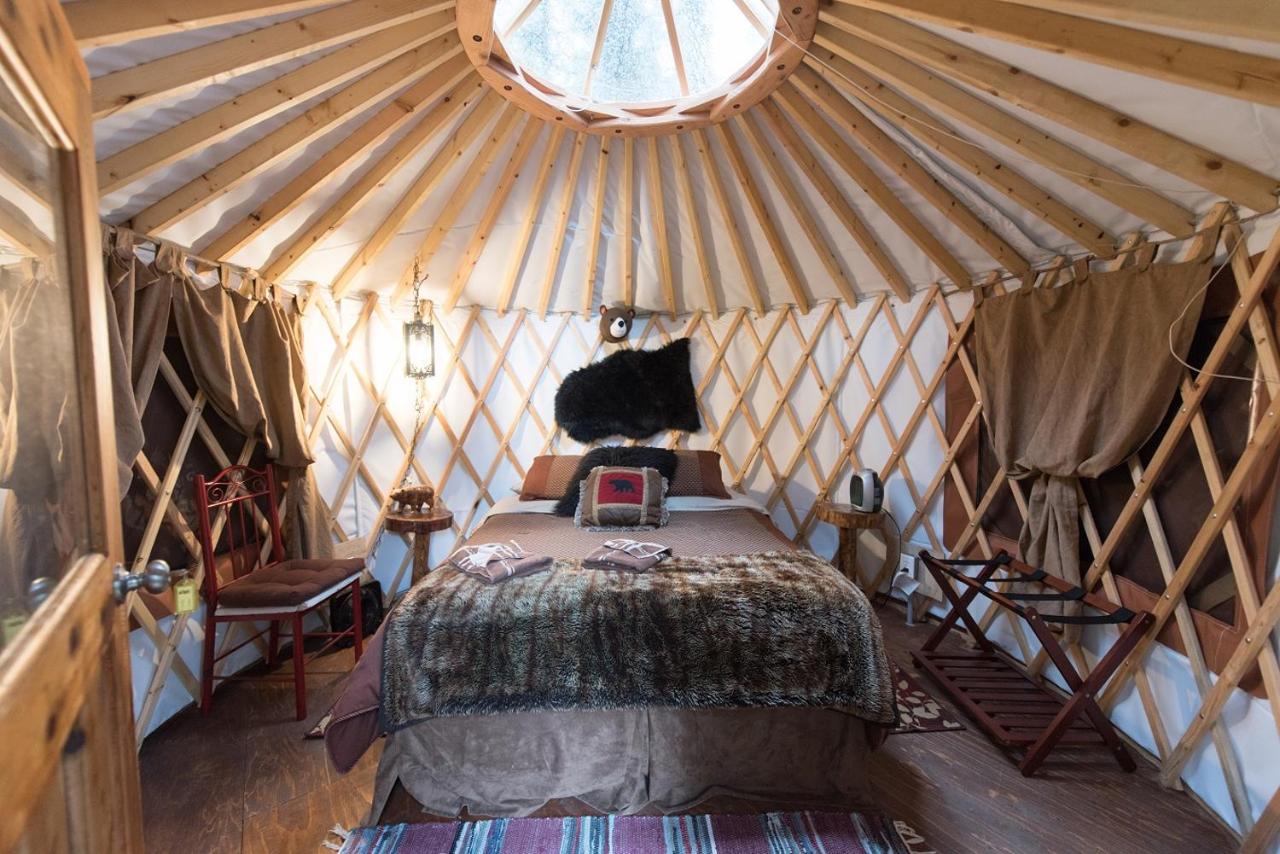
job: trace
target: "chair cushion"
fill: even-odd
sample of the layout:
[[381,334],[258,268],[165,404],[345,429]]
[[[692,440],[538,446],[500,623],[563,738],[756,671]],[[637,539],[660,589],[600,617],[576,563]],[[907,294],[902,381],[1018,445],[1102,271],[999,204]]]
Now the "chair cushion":
[[262,567],[218,590],[218,605],[232,608],[293,608],[364,569],[364,560],[357,558],[340,560],[320,559],[296,559]]

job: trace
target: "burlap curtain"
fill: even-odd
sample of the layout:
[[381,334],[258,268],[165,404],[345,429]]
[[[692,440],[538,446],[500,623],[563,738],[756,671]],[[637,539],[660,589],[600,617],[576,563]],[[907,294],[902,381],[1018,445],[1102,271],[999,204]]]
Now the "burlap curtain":
[[[106,270],[120,337],[118,350],[128,361],[116,371],[127,378],[133,390],[132,399],[117,403],[118,420],[134,418],[141,437],[140,417],[155,381],[171,316],[196,382],[218,414],[238,433],[261,440],[267,457],[283,468],[288,488],[284,526],[286,552],[292,557],[327,557],[333,552],[310,466],[313,461],[307,440],[301,395],[306,383],[296,317],[273,299],[247,298],[219,286],[205,286],[190,275],[185,255],[173,246],[162,246],[152,263],[146,264],[136,256],[129,231],[117,230],[107,237]],[[131,467],[141,443],[120,444],[120,463]]]
[[1181,368],[1169,348],[1185,359],[1199,318],[1209,266],[1199,261],[1180,264],[1149,265],[1113,272],[1085,274],[1085,279],[1057,289],[1027,289],[986,301],[977,308],[974,343],[984,414],[996,459],[1012,478],[1032,480],[1028,517],[1019,538],[1023,560],[1070,581],[1080,583],[1077,478],[1099,476],[1136,452],[1160,425],[1178,385]]

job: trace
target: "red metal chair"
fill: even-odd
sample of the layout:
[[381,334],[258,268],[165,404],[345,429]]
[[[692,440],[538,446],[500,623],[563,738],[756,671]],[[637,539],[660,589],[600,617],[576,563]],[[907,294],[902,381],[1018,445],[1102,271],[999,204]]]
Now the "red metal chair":
[[[215,664],[265,634],[261,631],[220,654],[215,651],[217,624],[241,622],[269,622],[267,664],[273,668],[277,661],[281,622],[290,622],[293,641],[292,658],[297,720],[306,717],[304,640],[308,637],[325,637],[329,640],[309,658],[320,656],[341,639],[351,636],[357,661],[362,652],[360,577],[364,567],[364,560],[286,560],[281,536],[274,470],[269,463],[261,470],[233,464],[209,480],[198,474],[194,480],[204,567],[205,613],[201,708],[206,715],[211,709],[214,682],[236,677],[216,676]],[[346,588],[352,592],[353,625],[343,632],[304,632],[303,618]],[[215,568],[215,555],[231,554],[235,578],[223,584]],[[283,675],[264,678],[288,679]]]

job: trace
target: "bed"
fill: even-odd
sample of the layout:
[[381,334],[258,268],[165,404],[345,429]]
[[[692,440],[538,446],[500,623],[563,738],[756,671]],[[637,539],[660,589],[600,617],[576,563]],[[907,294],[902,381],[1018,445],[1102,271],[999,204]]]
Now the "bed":
[[575,560],[615,534],[587,531],[551,513],[553,502],[502,499],[467,542],[517,541],[525,550],[558,558],[552,571],[487,586],[446,566],[432,571],[403,598],[371,641],[334,708],[324,739],[336,769],[348,771],[377,737],[386,736],[369,820],[383,819],[391,792],[436,815],[526,816],[565,800],[602,813],[681,813],[713,797],[817,809],[871,809],[866,772],[868,753],[880,744],[897,714],[880,629],[867,598],[828,563],[794,546],[753,500],[737,497],[671,497],[666,527],[630,536],[671,546],[674,556],[649,573],[603,573],[580,569]]

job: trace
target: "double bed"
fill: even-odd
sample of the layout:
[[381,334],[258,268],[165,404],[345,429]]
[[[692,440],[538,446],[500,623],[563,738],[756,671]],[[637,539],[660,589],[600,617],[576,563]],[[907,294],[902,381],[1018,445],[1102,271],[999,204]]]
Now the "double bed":
[[369,820],[383,820],[391,793],[435,815],[525,816],[565,800],[601,813],[680,812],[715,797],[793,808],[868,809],[867,759],[895,719],[892,685],[877,618],[863,594],[828,563],[795,546],[756,503],[744,497],[669,497],[669,523],[655,530],[622,535],[670,546],[674,555],[645,574],[584,570],[577,561],[617,533],[591,532],[552,514],[553,501],[500,500],[468,540],[472,544],[515,540],[525,551],[557,558],[552,570],[488,585],[444,565],[409,590],[375,635],[334,708],[324,739],[337,770],[348,771],[375,740],[385,735]]

